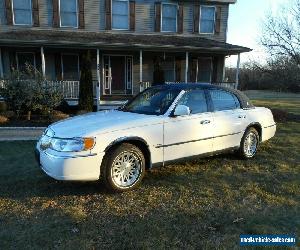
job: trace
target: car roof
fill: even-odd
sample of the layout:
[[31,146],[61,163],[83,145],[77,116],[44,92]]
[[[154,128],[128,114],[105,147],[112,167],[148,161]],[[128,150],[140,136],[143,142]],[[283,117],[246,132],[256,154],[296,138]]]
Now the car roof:
[[253,105],[247,96],[240,91],[235,89],[225,87],[207,83],[171,83],[167,84],[157,85],[150,88],[170,89],[179,90],[184,90],[203,89],[217,89],[226,91],[231,93],[235,95],[239,100],[242,108],[251,108],[255,107]]

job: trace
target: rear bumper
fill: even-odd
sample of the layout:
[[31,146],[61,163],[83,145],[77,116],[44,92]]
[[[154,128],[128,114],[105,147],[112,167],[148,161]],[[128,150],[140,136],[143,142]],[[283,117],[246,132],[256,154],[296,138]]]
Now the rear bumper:
[[277,127],[276,124],[274,124],[263,128],[262,135],[262,142],[270,139],[275,135]]
[[99,179],[100,175],[100,168],[104,153],[98,154],[93,154],[82,156],[68,156],[54,155],[49,153],[49,152],[36,149],[35,154],[38,162],[42,170],[49,176],[57,180],[74,181],[94,181]]

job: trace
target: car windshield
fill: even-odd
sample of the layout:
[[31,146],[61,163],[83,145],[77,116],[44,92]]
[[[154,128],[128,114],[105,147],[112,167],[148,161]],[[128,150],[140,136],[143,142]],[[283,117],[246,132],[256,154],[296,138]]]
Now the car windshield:
[[124,107],[120,109],[125,112],[129,112],[142,114],[153,115],[161,115],[165,113],[173,102],[180,92],[180,90],[176,89],[166,89],[160,88],[156,87],[158,88],[151,88],[144,91],[138,95],[131,101],[124,106]]

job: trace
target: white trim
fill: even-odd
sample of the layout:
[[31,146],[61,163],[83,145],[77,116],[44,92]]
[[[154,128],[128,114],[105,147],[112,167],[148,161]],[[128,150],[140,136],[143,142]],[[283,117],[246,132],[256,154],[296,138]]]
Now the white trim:
[[14,0],[12,0],[11,3],[12,13],[13,25],[16,26],[32,26],[33,24],[33,15],[32,4],[32,0],[30,0],[30,14],[31,12],[30,18],[31,16],[30,24],[18,23],[18,25],[15,21],[15,16],[14,9],[13,4],[14,6]]
[[188,76],[189,62],[189,52],[186,52],[186,58],[185,73],[185,83],[189,82],[188,81]]
[[96,62],[97,63],[96,68],[97,77],[96,94],[96,101],[97,111],[99,111],[100,107],[100,98],[101,88],[100,84],[101,80],[100,75],[100,54],[99,49],[97,49]]
[[0,78],[3,78],[4,77],[4,73],[2,59],[2,51],[0,47]]
[[143,52],[144,51],[140,50],[140,57],[139,62],[140,66],[139,64],[140,70],[140,80],[139,78],[141,84],[143,80]]
[[[111,0],[111,30],[122,31],[126,31],[130,30],[130,9],[129,0],[115,0]],[[113,1],[118,1],[123,2],[121,1],[125,2],[127,1],[128,9],[128,16],[127,14],[128,20],[127,20],[128,22],[128,28],[126,29],[117,28],[113,28]]]
[[42,70],[43,77],[46,78],[46,72],[45,59],[44,48],[42,45],[41,50],[41,56]]
[[36,69],[36,57],[35,52],[16,52],[16,57],[17,69],[19,72],[19,62],[18,55],[21,54],[32,54],[33,55],[34,63],[33,67]]
[[240,52],[238,55],[237,61],[236,76],[236,80],[235,89],[237,89],[239,84],[239,78],[240,64]]
[[80,79],[75,80],[72,80],[64,79],[64,73],[63,58],[64,55],[69,56],[67,55],[72,55],[77,56],[78,60],[77,58],[78,72],[78,77],[80,78],[80,63],[79,54],[77,53],[61,53],[61,73],[62,81],[77,81]]
[[60,1],[62,0],[59,0],[58,7],[59,11],[58,9],[59,19],[59,24],[61,28],[77,28],[78,30],[79,24],[79,11],[78,0],[75,0],[76,4],[76,26],[62,26],[61,21],[61,16]]
[[[214,35],[215,33],[216,17],[216,6],[202,5],[200,6],[199,21],[199,34],[203,34],[203,35],[207,34],[210,35]],[[201,30],[201,18],[202,12],[201,14],[202,8],[202,7],[209,8],[214,8],[214,23],[213,32],[211,33],[202,33]]]
[[[161,6],[161,14],[160,27],[160,31],[164,33],[177,33],[178,31],[178,6],[180,6],[176,3],[163,3],[162,1]],[[173,5],[177,7],[176,16],[176,31],[163,31],[162,26],[163,28],[163,5]]]

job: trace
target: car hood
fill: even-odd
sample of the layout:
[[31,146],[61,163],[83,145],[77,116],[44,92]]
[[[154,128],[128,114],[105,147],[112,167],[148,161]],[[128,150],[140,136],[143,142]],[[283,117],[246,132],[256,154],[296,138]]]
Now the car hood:
[[91,113],[73,117],[53,124],[48,127],[55,132],[55,137],[69,138],[73,137],[90,136],[96,136],[97,134],[101,134],[115,131],[125,129],[141,126],[149,125],[154,123],[158,123],[162,120],[157,116],[139,114],[114,110],[112,111],[103,111]]

